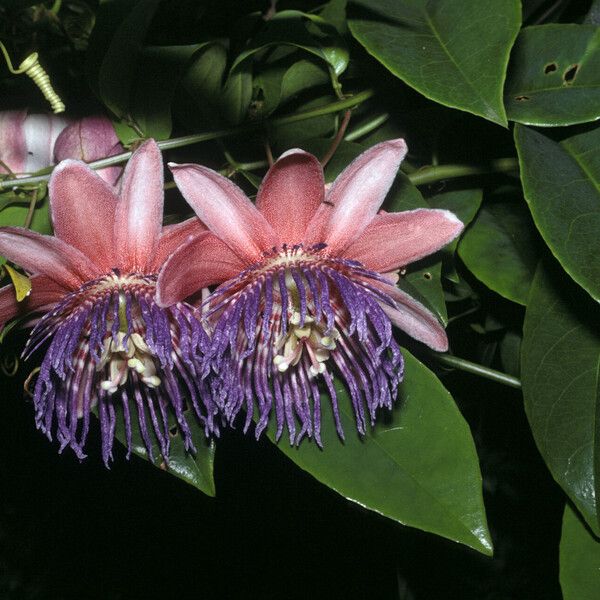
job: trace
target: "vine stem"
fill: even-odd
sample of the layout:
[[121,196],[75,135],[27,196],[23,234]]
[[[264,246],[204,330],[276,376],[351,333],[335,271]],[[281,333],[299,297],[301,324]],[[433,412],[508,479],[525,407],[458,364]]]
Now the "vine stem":
[[461,358],[448,354],[431,352],[429,355],[442,364],[491,380],[516,389],[522,389],[521,381],[517,378],[507,374]]
[[[269,120],[253,122],[230,128],[185,136],[157,142],[160,149],[165,150],[182,147],[206,141],[224,138],[250,132],[268,126],[278,126],[285,125],[316,117],[333,113],[348,109],[360,104],[373,96],[375,92],[371,89],[366,89],[344,99],[326,104],[320,107],[290,115]],[[0,190],[20,186],[42,183],[49,179],[50,173],[41,175],[16,179],[8,179],[0,181]],[[100,169],[125,162],[131,157],[132,152],[126,152],[113,156],[88,163],[92,169]]]
[[485,165],[447,164],[424,167],[407,175],[409,179],[414,185],[421,185],[435,182],[439,180],[466,176],[496,173],[509,173],[514,171],[518,171],[518,160],[512,157],[496,159]]

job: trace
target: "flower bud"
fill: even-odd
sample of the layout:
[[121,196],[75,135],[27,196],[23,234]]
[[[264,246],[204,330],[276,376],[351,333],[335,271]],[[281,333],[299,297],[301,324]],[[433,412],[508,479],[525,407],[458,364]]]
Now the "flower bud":
[[[63,130],[56,141],[54,149],[54,158],[57,163],[68,158],[77,159],[89,162],[115,155],[124,151],[115,132],[110,120],[104,116],[89,116],[73,122]],[[111,185],[115,185],[122,172],[121,165],[98,170],[99,175]]]

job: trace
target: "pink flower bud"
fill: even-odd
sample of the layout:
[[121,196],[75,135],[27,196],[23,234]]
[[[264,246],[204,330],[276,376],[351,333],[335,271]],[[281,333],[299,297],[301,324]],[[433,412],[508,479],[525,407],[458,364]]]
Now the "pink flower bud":
[[62,130],[68,125],[69,121],[66,117],[47,114],[28,114],[27,110],[18,110],[0,112],[0,167],[0,174],[6,174],[8,169],[18,175],[35,172],[54,164],[54,144]]
[[[115,155],[124,151],[115,132],[110,120],[104,116],[90,116],[76,121],[67,126],[58,137],[54,149],[54,158],[57,163],[67,158],[77,159],[89,162]],[[98,170],[99,175],[111,185],[115,185],[122,172],[122,167],[116,166]]]

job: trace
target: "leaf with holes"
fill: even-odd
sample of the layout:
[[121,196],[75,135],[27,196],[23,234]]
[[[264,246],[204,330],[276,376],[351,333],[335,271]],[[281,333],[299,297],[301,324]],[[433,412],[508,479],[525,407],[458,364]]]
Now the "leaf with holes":
[[562,126],[592,121],[600,118],[600,29],[592,25],[560,24],[549,24],[522,29],[515,45],[510,64],[505,92],[505,104],[509,119],[521,123],[540,126]]
[[[325,408],[322,420],[322,437],[324,448],[320,450],[313,441],[305,440],[296,448],[281,440],[277,447],[304,470],[348,499],[401,523],[429,531],[466,545],[486,554],[493,553],[482,499],[481,478],[476,452],[469,428],[449,394],[434,374],[403,349],[405,360],[405,374],[396,407],[387,421],[380,414],[380,421],[362,440],[358,436],[350,402],[342,384],[337,385],[341,419],[347,439],[343,444],[336,434],[331,411]],[[275,429],[272,423],[267,433],[272,441]],[[323,406],[329,406],[329,399],[323,398]]]
[[481,209],[476,219],[467,230],[460,241],[459,255],[467,268],[483,283],[492,290],[511,301],[526,305],[530,285],[539,259],[538,252],[538,238],[528,210],[521,197],[503,195],[487,204]]
[[521,368],[525,410],[538,448],[553,476],[569,496],[595,533],[600,533],[599,507],[600,497],[600,368],[600,307],[578,286],[567,277],[554,260],[549,259],[541,263],[531,287],[525,318]]
[[440,0],[433,2],[422,0],[352,0],[349,24],[352,34],[370,53],[394,74],[428,98],[445,105],[469,112],[505,126],[507,122],[502,93],[510,50],[521,25],[520,4],[517,0],[461,0]]
[[564,600],[579,600],[594,599],[600,589],[600,539],[594,536],[586,527],[575,510],[568,503],[564,512],[560,545],[560,582]]
[[600,193],[600,154],[597,150],[600,146],[600,128],[566,139],[559,144],[542,134],[523,126],[516,125],[514,134],[519,157],[523,190],[535,223],[546,243],[567,272],[596,299],[600,300]]

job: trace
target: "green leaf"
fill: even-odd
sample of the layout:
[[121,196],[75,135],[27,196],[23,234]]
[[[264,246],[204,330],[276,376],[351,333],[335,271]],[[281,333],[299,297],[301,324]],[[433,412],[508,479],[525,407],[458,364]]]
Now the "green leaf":
[[[277,447],[303,469],[346,498],[396,521],[434,533],[466,545],[486,554],[492,554],[492,545],[487,526],[481,491],[481,478],[477,457],[470,430],[448,392],[431,372],[404,349],[405,374],[396,408],[387,421],[380,414],[380,423],[361,440],[357,435],[355,421],[348,396],[341,383],[336,386],[346,441],[342,444],[336,433],[327,397],[323,398],[322,436],[324,448],[320,450],[313,441],[305,440],[295,448],[282,440]],[[275,427],[271,425],[267,433],[274,440]]]
[[231,68],[232,73],[249,58],[268,47],[280,45],[288,45],[297,47],[321,59],[329,66],[336,77],[342,74],[348,65],[349,55],[344,43],[334,27],[318,16],[305,13],[295,10],[285,10],[277,13],[264,24],[264,28],[251,42],[250,46],[236,58]]
[[[132,452],[138,456],[150,462],[156,467],[181,479],[209,496],[214,497],[216,492],[213,476],[214,458],[216,447],[214,441],[207,442],[201,429],[192,414],[187,419],[197,451],[196,455],[192,455],[185,450],[183,439],[179,432],[170,435],[170,450],[168,467],[164,462],[155,436],[151,434],[152,446],[152,457],[150,458],[140,432],[136,415],[132,414],[131,424],[132,430]],[[116,421],[115,436],[120,443],[127,446],[124,422],[122,410],[117,408],[118,415]],[[175,426],[174,420],[170,425]]]
[[553,476],[569,496],[595,533],[600,532],[598,505],[600,501],[600,390],[599,386],[600,338],[598,330],[600,307],[583,290],[573,283],[555,263],[548,260],[541,263],[532,284],[525,317],[521,369],[526,413],[538,448]]
[[[29,209],[29,197],[23,193],[23,197],[18,201],[0,210],[0,226],[22,226],[25,222]],[[47,196],[37,202],[30,228],[34,231],[44,234],[48,234],[52,233],[52,228],[50,220],[48,200]]]
[[114,34],[104,56],[98,75],[98,89],[101,98],[109,109],[116,115],[122,118],[127,117],[130,107],[132,92],[139,61],[139,54],[145,37],[160,0],[139,0],[119,25]]
[[168,139],[171,133],[172,127],[171,107],[176,90],[180,80],[193,55],[200,49],[202,45],[145,47],[140,53],[136,84],[132,92],[131,105],[127,113],[145,135],[157,139]]
[[537,250],[538,240],[528,209],[521,198],[507,198],[503,197],[484,206],[479,212],[476,219],[463,235],[458,248],[459,255],[467,268],[483,283],[492,290],[511,301],[526,305],[530,285],[539,259]]
[[229,75],[223,87],[221,101],[221,111],[226,120],[230,123],[235,125],[241,123],[246,116],[252,97],[252,78],[251,65],[248,63],[244,63]]
[[190,97],[192,108],[189,113],[185,115],[185,122],[198,129],[215,127],[219,122],[221,117],[221,107],[222,89],[227,61],[227,52],[224,46],[218,43],[209,43],[201,47],[194,55],[191,63],[181,81],[181,85]]
[[261,117],[266,117],[282,104],[293,98],[299,93],[314,87],[328,83],[330,79],[327,71],[312,60],[297,60],[290,66],[278,66],[269,69],[254,77],[254,88],[259,90],[262,97],[260,109],[256,114]]
[[516,0],[460,0],[438,0],[434,2],[426,0],[353,0],[351,5],[359,9],[351,13],[349,24],[352,34],[369,52],[395,75],[427,97],[442,104],[481,116],[503,126],[507,125],[502,92],[510,50],[521,25],[520,3]]
[[505,104],[509,119],[524,124],[543,126],[562,126],[592,121],[600,118],[600,29],[592,25],[560,24],[549,24],[522,29],[515,44],[509,69],[505,94]]
[[570,505],[566,505],[564,512],[560,545],[560,582],[564,600],[596,600],[600,588],[600,539],[593,536]]
[[443,325],[446,326],[448,322],[448,318],[443,288],[441,282],[442,261],[435,255],[431,258],[426,258],[416,263],[420,268],[409,267],[409,271],[405,276],[400,278],[398,286],[411,295],[420,301],[427,307],[431,308]]
[[552,252],[572,278],[587,290],[596,300],[600,300],[600,193],[600,154],[597,150],[600,145],[600,128],[567,139],[558,144],[542,134],[518,124],[515,128],[515,140],[518,152],[524,193],[537,228]]

